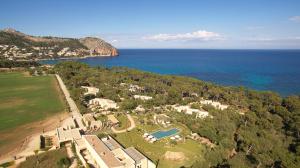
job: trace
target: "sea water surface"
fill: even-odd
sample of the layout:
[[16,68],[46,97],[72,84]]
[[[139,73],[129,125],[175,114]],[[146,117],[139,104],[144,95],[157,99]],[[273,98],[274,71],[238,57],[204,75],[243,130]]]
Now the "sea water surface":
[[[205,81],[209,81],[217,84],[229,86],[243,86],[258,90],[269,90],[277,92],[284,96],[295,94],[300,94],[300,50],[217,50],[195,49],[121,49],[119,57],[111,57],[76,59],[78,61],[86,63],[92,66],[123,66],[163,74],[170,74],[194,77]],[[63,60],[49,60],[47,61],[42,61],[42,63],[53,64]]]

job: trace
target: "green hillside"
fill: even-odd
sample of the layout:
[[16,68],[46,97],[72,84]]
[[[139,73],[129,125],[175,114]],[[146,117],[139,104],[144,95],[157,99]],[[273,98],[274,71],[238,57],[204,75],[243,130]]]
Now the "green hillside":
[[[236,168],[259,167],[284,167],[295,168],[300,167],[300,100],[299,96],[280,97],[278,94],[271,92],[261,92],[239,87],[224,87],[205,82],[192,78],[175,76],[161,75],[124,68],[115,67],[111,68],[98,67],[94,68],[88,67],[87,65],[75,62],[64,62],[55,66],[55,70],[61,75],[70,89],[72,95],[79,106],[82,112],[89,112],[89,109],[85,107],[80,86],[85,85],[90,85],[101,89],[97,96],[114,100],[121,105],[120,111],[132,111],[137,105],[141,105],[146,108],[146,115],[151,115],[157,113],[164,113],[171,117],[176,123],[180,123],[185,125],[192,131],[212,141],[217,146],[211,149],[207,147],[204,152],[199,152],[199,157],[204,159],[192,161],[193,167],[232,167]],[[202,107],[208,111],[211,116],[204,119],[197,118],[170,110],[156,110],[152,107],[163,107],[176,104],[185,105],[192,102],[198,102],[201,98],[218,101],[224,104],[230,105],[230,108],[222,111],[209,106]],[[132,98],[133,94],[138,94],[152,96],[153,100],[145,101],[136,100]],[[120,84],[137,85],[144,89],[133,93],[126,88]],[[141,116],[137,113],[137,117]],[[122,140],[122,136],[118,139]]]

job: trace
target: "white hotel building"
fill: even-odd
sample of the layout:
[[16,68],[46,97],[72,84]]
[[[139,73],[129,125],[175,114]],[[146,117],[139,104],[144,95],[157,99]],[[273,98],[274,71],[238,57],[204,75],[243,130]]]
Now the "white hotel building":
[[100,139],[95,135],[83,135],[81,139],[75,141],[75,145],[77,153],[81,161],[85,166],[88,165],[91,167],[102,168],[154,168],[157,166],[141,153],[133,147],[124,148],[117,142],[112,138],[108,136],[108,137]]

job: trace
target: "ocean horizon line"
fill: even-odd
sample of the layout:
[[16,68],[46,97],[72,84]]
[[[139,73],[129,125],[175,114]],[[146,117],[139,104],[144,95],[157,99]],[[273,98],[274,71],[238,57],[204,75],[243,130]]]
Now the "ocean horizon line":
[[283,49],[277,48],[278,49],[266,48],[262,49],[256,48],[248,48],[250,49],[244,48],[239,48],[241,49],[237,48],[117,48],[120,50],[128,49],[139,50],[274,50],[278,51],[282,50],[286,51],[287,50],[291,50],[295,51],[296,50],[296,51],[300,50],[300,48],[298,49],[294,48],[296,49],[288,49],[281,48]]

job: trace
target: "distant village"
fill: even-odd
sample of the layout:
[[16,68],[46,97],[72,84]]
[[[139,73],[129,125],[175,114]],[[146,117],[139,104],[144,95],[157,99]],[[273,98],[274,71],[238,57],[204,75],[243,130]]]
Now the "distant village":
[[0,45],[0,57],[1,55],[4,59],[11,60],[26,60],[45,59],[49,59],[59,57],[76,57],[85,55],[89,54],[89,51],[84,49],[72,49],[68,47],[62,48],[56,45],[55,46],[47,47],[38,47],[32,46],[34,47],[29,47],[23,48],[25,47],[19,47],[15,45]]

